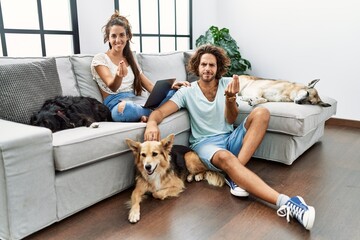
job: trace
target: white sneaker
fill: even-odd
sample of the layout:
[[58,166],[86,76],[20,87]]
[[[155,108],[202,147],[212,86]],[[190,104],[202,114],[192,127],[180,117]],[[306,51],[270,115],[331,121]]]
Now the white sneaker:
[[240,197],[245,197],[249,196],[249,193],[245,190],[236,185],[236,183],[231,180],[228,176],[225,176],[225,180],[226,184],[230,187],[230,193],[235,196]]

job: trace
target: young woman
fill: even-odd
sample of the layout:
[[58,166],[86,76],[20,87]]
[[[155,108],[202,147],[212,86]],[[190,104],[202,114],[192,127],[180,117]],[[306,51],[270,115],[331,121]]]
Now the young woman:
[[[151,92],[153,88],[154,84],[143,74],[136,61],[130,47],[130,42],[132,38],[132,34],[131,27],[127,19],[116,11],[111,17],[107,23],[103,28],[104,34],[104,43],[109,42],[109,50],[105,53],[100,53],[94,56],[91,66],[92,74],[100,89],[105,104],[111,111],[113,120],[124,122],[135,122],[139,121],[146,122],[151,110],[131,101],[132,97],[140,96],[143,89]],[[179,89],[182,86],[188,86],[189,82],[175,82],[172,87],[175,90]],[[176,92],[171,90],[163,102],[170,98]]]

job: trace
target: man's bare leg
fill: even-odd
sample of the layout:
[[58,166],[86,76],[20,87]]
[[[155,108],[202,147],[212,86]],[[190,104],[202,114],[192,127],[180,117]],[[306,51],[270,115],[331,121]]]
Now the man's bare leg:
[[249,115],[245,124],[245,127],[247,130],[245,137],[244,136],[242,147],[238,155],[239,161],[244,165],[246,165],[253,155],[263,139],[264,136],[268,127],[268,123],[270,118],[270,112],[265,108],[255,108]]
[[214,154],[212,162],[217,167],[221,169],[239,186],[255,196],[260,198],[270,203],[275,204],[278,198],[279,193],[266,184],[263,180],[250,170],[245,167],[232,153],[226,150],[220,150]]
[[247,131],[243,141],[243,145],[237,157],[230,152],[225,150],[215,153],[212,160],[213,164],[221,169],[239,186],[245,189],[250,193],[270,203],[275,204],[279,195],[280,194],[265,183],[265,182],[254,173],[245,167],[244,166],[249,161],[264,137],[267,128],[270,115],[268,110],[264,108],[255,108],[250,114],[245,124]]

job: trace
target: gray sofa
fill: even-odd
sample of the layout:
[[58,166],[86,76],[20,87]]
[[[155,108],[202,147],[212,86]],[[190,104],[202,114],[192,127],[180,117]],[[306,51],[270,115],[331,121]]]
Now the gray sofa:
[[[83,127],[61,131],[53,134],[47,129],[28,125],[12,119],[10,115],[14,113],[15,117],[22,119],[40,106],[43,100],[56,94],[94,97],[101,101],[101,95],[90,73],[90,65],[93,55],[79,55],[56,57],[55,60],[46,58],[0,58],[0,79],[1,83],[0,100],[0,239],[20,239],[48,226],[132,186],[134,182],[134,173],[133,156],[124,141],[125,137],[142,141],[145,123],[101,122],[99,128],[89,128]],[[337,101],[323,95],[322,100],[333,105],[329,108],[322,108],[318,106],[296,105],[292,103],[267,103],[262,105],[270,110],[271,118],[268,131],[262,144],[256,152],[255,157],[279,162],[290,165],[305,151],[322,137],[326,120],[335,114]],[[153,54],[138,53],[136,56],[143,71],[151,80],[175,77],[179,80],[186,80],[189,76],[186,71],[185,62],[188,53],[178,51],[169,53]],[[187,145],[190,128],[188,116],[184,109],[165,119],[160,126],[162,137],[175,132],[175,143]],[[239,101],[240,114],[236,122],[238,125],[252,109],[246,103]],[[15,74],[15,78],[10,80],[11,74]],[[10,104],[18,104],[15,108]],[[4,99],[10,99],[7,103]]]

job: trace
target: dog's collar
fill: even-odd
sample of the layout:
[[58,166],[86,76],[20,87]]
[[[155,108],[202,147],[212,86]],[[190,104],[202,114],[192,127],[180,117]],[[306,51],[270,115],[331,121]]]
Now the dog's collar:
[[56,115],[60,117],[62,119],[63,119],[67,126],[67,127],[74,128],[75,128],[75,124],[71,122],[70,122],[69,118],[67,118],[63,112],[59,110],[57,112],[56,110]]

